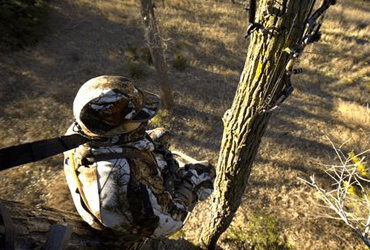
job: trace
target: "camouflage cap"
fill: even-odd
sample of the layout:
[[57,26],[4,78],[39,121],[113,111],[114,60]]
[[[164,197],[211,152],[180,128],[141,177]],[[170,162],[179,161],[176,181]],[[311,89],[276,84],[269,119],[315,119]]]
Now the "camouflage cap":
[[160,104],[160,100],[158,96],[151,93],[142,91],[134,86],[133,82],[128,78],[121,76],[109,76],[105,75],[91,79],[82,85],[75,98],[73,105],[73,111],[75,119],[86,135],[94,137],[111,136],[128,132],[122,125],[128,122],[143,122],[149,120],[156,114],[159,109]]

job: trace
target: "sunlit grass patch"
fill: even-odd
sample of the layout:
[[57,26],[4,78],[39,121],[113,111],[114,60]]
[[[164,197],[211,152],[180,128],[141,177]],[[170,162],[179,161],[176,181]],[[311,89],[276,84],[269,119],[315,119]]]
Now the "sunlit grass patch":
[[338,100],[335,107],[337,111],[337,114],[342,121],[348,124],[356,125],[361,127],[370,128],[370,107],[363,105],[361,105],[357,103],[340,100]]

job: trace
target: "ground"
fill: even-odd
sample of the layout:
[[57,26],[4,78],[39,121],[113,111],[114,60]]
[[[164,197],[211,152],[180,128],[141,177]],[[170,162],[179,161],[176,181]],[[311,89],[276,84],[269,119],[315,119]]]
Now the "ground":
[[[294,92],[273,114],[261,144],[241,206],[229,230],[223,234],[218,243],[219,249],[250,249],[253,236],[249,221],[254,221],[255,217],[274,218],[274,225],[279,233],[281,249],[364,249],[359,240],[339,221],[328,218],[328,213],[316,192],[301,181],[313,175],[326,188],[331,188],[330,179],[323,170],[323,165],[338,164],[332,144],[346,152],[354,151],[359,153],[369,148],[370,113],[367,105],[370,101],[370,12],[370,1],[350,1],[338,0],[326,16],[321,41],[307,47],[297,66],[303,68],[303,73],[292,77]],[[106,74],[129,76],[137,67],[141,70],[134,80],[140,87],[159,93],[154,67],[141,60],[140,53],[144,53],[146,44],[140,19],[139,1],[130,0],[124,1],[50,0],[51,9],[48,33],[37,45],[13,52],[1,52],[0,61],[0,147],[54,137],[62,135],[73,121],[72,104],[78,89],[83,83],[93,77]],[[165,54],[176,105],[170,118],[164,111],[153,121],[152,126],[163,126],[174,131],[175,136],[172,147],[200,159],[208,159],[216,166],[222,133],[222,116],[231,105],[247,53],[248,43],[244,36],[248,23],[243,4],[226,1],[164,1],[157,2],[156,14],[165,46]],[[31,205],[40,204],[63,210],[74,210],[62,169],[63,158],[59,155],[45,160],[0,172],[1,199],[21,201]],[[201,229],[201,221],[206,217],[210,200],[199,205],[183,230],[172,238],[162,243],[162,249],[195,249]],[[181,71],[173,66],[180,56],[185,59],[186,67]]]

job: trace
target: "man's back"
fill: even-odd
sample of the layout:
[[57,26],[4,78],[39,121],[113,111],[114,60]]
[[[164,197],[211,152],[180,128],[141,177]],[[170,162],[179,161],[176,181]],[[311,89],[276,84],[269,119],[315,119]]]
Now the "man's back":
[[171,195],[171,190],[165,190],[163,172],[167,170],[167,163],[162,154],[156,152],[154,143],[148,138],[123,144],[119,143],[107,146],[100,142],[86,144],[74,150],[65,153],[65,171],[68,184],[71,190],[74,202],[80,204],[77,208],[79,212],[89,224],[99,228],[101,226],[110,228],[128,235],[138,235],[148,237],[152,235],[161,236],[172,234],[182,227],[182,222],[187,216],[189,200],[177,199]]

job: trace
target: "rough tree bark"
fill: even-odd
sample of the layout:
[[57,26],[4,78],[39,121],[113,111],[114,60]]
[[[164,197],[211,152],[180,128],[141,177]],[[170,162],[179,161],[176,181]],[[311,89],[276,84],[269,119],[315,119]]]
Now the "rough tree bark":
[[[215,191],[212,198],[212,206],[210,216],[204,224],[200,241],[202,248],[215,249],[218,238],[227,229],[241,202],[259,145],[269,120],[271,112],[260,112],[266,101],[265,97],[270,95],[272,100],[278,99],[284,87],[285,81],[290,79],[284,73],[288,61],[292,57],[286,52],[286,48],[292,48],[298,41],[303,31],[302,26],[312,8],[313,0],[288,1],[282,0],[278,1],[260,0],[256,21],[266,30],[255,31],[251,34],[247,57],[245,64],[231,109],[226,112],[223,118],[224,128],[217,170],[218,174],[215,183]],[[287,4],[285,14],[281,13],[283,4]],[[277,79],[284,74],[282,82]],[[276,85],[276,89],[271,88],[271,84]],[[275,1],[275,5],[270,4]]]
[[154,14],[154,10],[155,6],[152,0],[141,0],[141,13],[145,29],[145,34],[148,46],[157,72],[157,76],[160,89],[160,97],[164,108],[170,111],[173,107],[174,102],[170,84],[168,76],[168,72],[167,67],[163,53],[161,37],[160,36],[158,27],[156,23],[156,19]]

